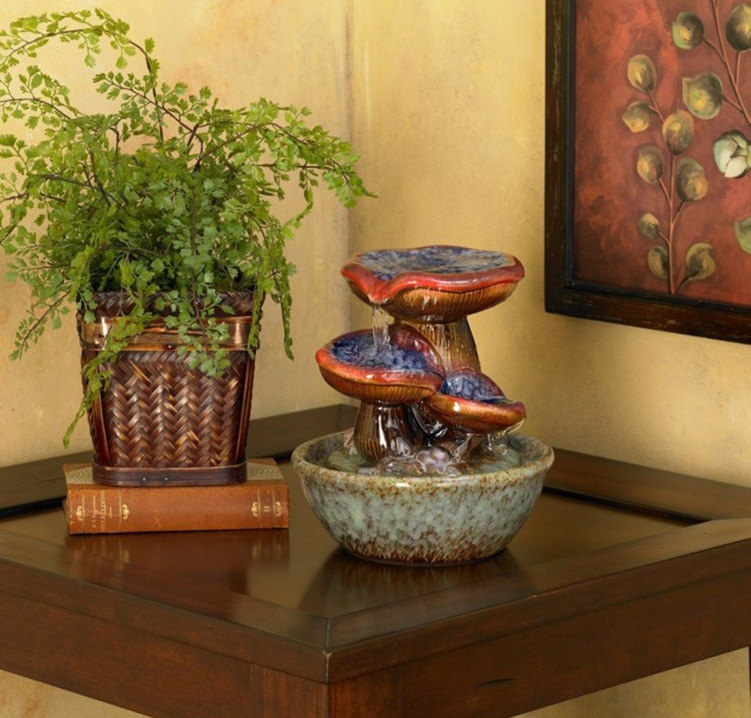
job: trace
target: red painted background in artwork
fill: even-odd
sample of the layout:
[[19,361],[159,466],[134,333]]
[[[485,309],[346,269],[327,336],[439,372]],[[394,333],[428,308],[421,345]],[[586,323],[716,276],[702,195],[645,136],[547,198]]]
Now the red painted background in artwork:
[[[717,44],[717,34],[712,15],[712,0],[578,0],[576,13],[575,102],[576,108],[574,174],[574,277],[579,280],[666,295],[667,281],[653,276],[647,265],[647,252],[661,242],[645,238],[638,230],[637,219],[646,212],[652,212],[664,227],[669,222],[667,202],[659,186],[642,182],[635,169],[637,148],[651,144],[664,149],[667,181],[671,164],[656,119],[645,132],[631,133],[620,117],[632,101],[647,99],[626,78],[628,58],[641,53],[651,58],[657,70],[656,101],[664,116],[684,107],[680,80],[710,71],[722,78],[726,93],[730,94],[727,72],[717,55],[706,42],[689,51],[676,48],[671,37],[671,24],[680,11],[693,12],[704,21],[706,37]],[[710,187],[704,199],[686,204],[676,222],[672,250],[678,281],[684,275],[686,250],[695,243],[708,242],[717,268],[709,278],[687,283],[678,295],[751,307],[751,256],[740,248],[733,229],[734,222],[751,216],[751,174],[739,179],[728,179],[717,169],[712,153],[714,141],[725,131],[738,130],[751,137],[751,128],[741,113],[725,102],[719,115],[711,120],[694,119],[694,139],[684,156],[690,156],[703,165]],[[751,106],[751,50],[742,55],[740,81],[741,93]],[[719,0],[720,14],[725,19],[739,0]],[[736,52],[728,48],[734,62]]]

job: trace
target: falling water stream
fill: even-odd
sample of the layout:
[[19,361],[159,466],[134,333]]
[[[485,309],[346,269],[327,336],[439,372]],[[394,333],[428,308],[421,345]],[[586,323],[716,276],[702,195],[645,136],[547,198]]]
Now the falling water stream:
[[372,322],[371,326],[376,356],[382,355],[386,356],[390,354],[391,346],[389,334],[389,329],[390,321],[388,313],[380,306],[374,304],[371,305],[372,313]]

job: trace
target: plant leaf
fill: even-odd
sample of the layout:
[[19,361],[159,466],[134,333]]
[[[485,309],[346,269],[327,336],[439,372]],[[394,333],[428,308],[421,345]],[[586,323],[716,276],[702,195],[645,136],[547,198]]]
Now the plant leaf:
[[642,132],[649,128],[651,120],[651,113],[646,102],[637,101],[630,104],[622,115],[622,119],[626,126],[634,133]]
[[657,147],[651,146],[645,146],[638,149],[637,156],[636,169],[638,174],[641,179],[649,184],[655,184],[662,178],[664,171],[664,165],[662,153]]
[[655,246],[650,249],[647,256],[648,267],[651,273],[656,277],[660,279],[668,279],[669,263],[667,252],[665,248],[661,246]]
[[709,184],[703,168],[701,164],[692,158],[687,157],[680,160],[676,169],[676,190],[681,200],[693,202],[702,199],[707,193]]
[[730,44],[736,51],[741,52],[751,49],[751,5],[744,2],[734,7],[727,20],[725,29],[727,39]]
[[691,113],[698,118],[707,120],[712,119],[718,115],[722,107],[723,93],[722,81],[717,75],[711,72],[706,72],[691,78],[687,77],[682,79],[683,95],[683,101]]
[[704,38],[704,25],[701,19],[693,13],[687,12],[680,12],[672,24],[672,36],[674,44],[679,48],[684,50],[688,50],[692,49],[703,42]]
[[687,150],[692,140],[694,132],[694,122],[692,116],[684,110],[678,110],[666,118],[662,127],[662,134],[668,148],[672,154],[679,155]]
[[688,248],[685,259],[686,269],[686,275],[680,286],[688,282],[706,279],[714,273],[716,268],[716,263],[710,253],[713,247],[710,243],[694,243]]
[[656,69],[651,59],[647,55],[640,54],[634,56],[629,59],[627,67],[627,78],[632,86],[644,92],[650,92],[655,88],[656,82]]
[[658,239],[660,232],[660,224],[658,218],[653,214],[649,213],[645,213],[638,219],[638,226],[639,230],[643,236],[651,240]]
[[751,254],[751,216],[744,219],[735,221],[734,226],[735,235],[739,245],[744,252]]

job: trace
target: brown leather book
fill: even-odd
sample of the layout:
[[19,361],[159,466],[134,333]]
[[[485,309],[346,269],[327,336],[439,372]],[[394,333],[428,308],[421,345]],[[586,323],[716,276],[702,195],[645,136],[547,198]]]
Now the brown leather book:
[[86,464],[69,464],[63,466],[67,485],[67,498],[64,503],[69,534],[84,534],[277,528],[287,528],[289,513],[288,486],[273,460],[261,460],[248,461],[248,479],[245,483],[222,486],[188,487],[120,487],[95,484],[92,477],[91,466]]

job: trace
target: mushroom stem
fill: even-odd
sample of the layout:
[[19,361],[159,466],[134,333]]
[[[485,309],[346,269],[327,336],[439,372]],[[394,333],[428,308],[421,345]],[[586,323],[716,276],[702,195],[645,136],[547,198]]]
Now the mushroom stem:
[[406,456],[414,451],[419,441],[408,418],[407,406],[403,405],[396,406],[379,403],[368,403],[362,402],[355,421],[353,437],[355,446],[361,454],[375,464],[384,457]]
[[433,346],[438,353],[447,371],[452,371],[462,369],[473,369],[480,372],[480,364],[476,346],[467,317],[463,317],[457,320],[445,323],[431,323],[401,319],[398,323],[405,324],[417,329]]

